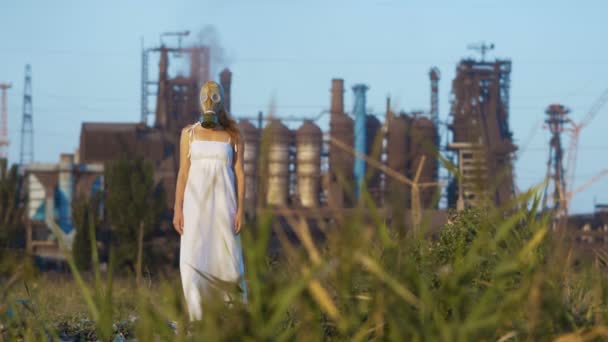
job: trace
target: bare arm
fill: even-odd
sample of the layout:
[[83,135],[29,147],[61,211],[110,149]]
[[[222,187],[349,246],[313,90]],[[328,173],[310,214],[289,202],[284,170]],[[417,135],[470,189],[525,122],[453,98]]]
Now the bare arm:
[[190,166],[190,161],[188,157],[189,149],[190,149],[189,142],[188,130],[190,126],[188,126],[183,129],[182,130],[180,138],[180,147],[179,168],[176,187],[175,201],[174,210],[181,210],[183,207],[183,200],[186,183]]
[[237,186],[237,210],[240,214],[244,214],[243,207],[245,188],[245,182],[243,162],[244,150],[244,145],[242,141],[241,136],[239,136],[236,143],[237,151],[234,164],[234,168]]

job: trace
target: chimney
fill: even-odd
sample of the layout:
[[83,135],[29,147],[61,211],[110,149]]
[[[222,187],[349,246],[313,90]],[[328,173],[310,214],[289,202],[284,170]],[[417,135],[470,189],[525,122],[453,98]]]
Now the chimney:
[[[370,88],[363,84],[357,84],[352,87],[355,99],[355,105],[352,113],[355,115],[355,127],[354,131],[355,149],[359,152],[365,154],[367,153],[366,121],[366,91]],[[361,193],[364,177],[365,179],[365,160],[357,157],[354,163],[354,175],[356,180],[355,197],[359,198]]]
[[344,79],[332,79],[331,98],[331,114],[340,113],[344,113],[343,97],[344,89]]
[[227,68],[224,68],[220,74],[220,83],[224,90],[225,104],[225,108],[228,113],[231,113],[230,108],[231,110],[231,79],[232,75],[231,71]]

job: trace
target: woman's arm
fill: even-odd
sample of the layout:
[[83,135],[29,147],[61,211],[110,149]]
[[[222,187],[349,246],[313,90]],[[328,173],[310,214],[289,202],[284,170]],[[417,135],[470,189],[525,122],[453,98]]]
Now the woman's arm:
[[235,159],[234,168],[237,185],[237,211],[240,215],[244,214],[243,206],[245,189],[245,182],[243,162],[244,150],[243,143],[240,135],[238,135],[236,143],[237,147],[237,151]]
[[186,183],[190,165],[190,161],[188,157],[189,149],[190,148],[189,141],[188,130],[191,126],[186,126],[188,127],[183,128],[181,133],[180,140],[180,147],[179,168],[176,187],[175,200],[174,210],[181,210],[183,207],[183,200]]

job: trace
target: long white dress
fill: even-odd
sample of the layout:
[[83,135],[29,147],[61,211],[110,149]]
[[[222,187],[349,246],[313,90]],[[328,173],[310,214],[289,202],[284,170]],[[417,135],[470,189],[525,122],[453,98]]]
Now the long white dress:
[[[244,278],[244,265],[240,234],[234,234],[234,223],[237,206],[235,188],[235,178],[232,166],[233,150],[229,137],[226,141],[193,140],[193,129],[199,122],[190,127],[190,154],[189,152],[190,164],[183,200],[183,213],[184,225],[180,243],[180,274],[190,320],[200,320],[202,316],[201,298],[213,284],[194,269],[226,281],[235,283],[240,280],[239,284],[242,290],[242,302],[247,303],[247,291]],[[225,300],[229,300],[228,295],[221,291]]]

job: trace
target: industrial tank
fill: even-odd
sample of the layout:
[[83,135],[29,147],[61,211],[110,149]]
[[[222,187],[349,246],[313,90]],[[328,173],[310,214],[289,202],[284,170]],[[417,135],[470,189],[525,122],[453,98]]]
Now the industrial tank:
[[310,120],[305,120],[296,132],[296,152],[297,186],[297,191],[300,202],[303,207],[315,207],[319,206],[320,157],[322,144],[322,130]]
[[245,177],[245,183],[244,206],[247,211],[255,210],[256,206],[257,186],[257,167],[259,144],[259,131],[249,120],[240,120],[238,126],[244,143],[243,154],[243,165]]
[[268,157],[268,171],[266,195],[266,202],[268,205],[281,206],[286,206],[288,203],[289,187],[289,148],[292,138],[292,133],[288,128],[277,119],[272,119],[264,129],[265,136],[269,136]]

